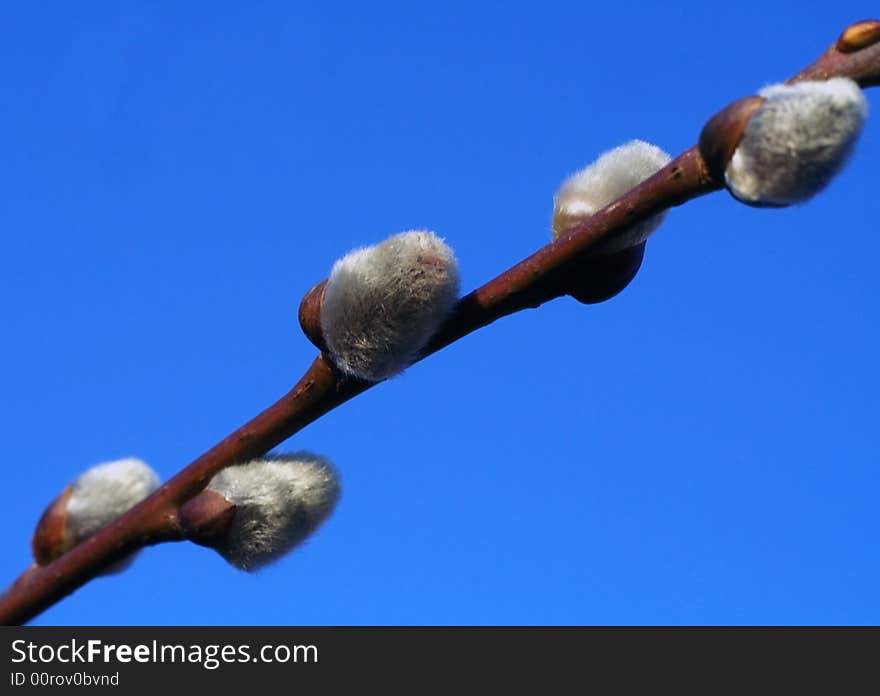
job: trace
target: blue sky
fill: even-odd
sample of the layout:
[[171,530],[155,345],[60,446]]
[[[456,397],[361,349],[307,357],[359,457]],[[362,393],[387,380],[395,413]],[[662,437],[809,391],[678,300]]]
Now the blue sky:
[[[0,418],[5,441],[0,579],[10,580],[29,563],[29,535],[45,504],[88,465],[124,456],[142,456],[166,478],[290,388],[315,354],[295,323],[299,299],[345,251],[407,229],[434,228],[457,250],[466,292],[547,242],[553,191],[564,177],[612,147],[637,136],[676,154],[695,142],[703,122],[719,108],[812,62],[848,23],[876,14],[876,2],[620,3],[499,3],[21,3],[4,11],[0,52],[6,99],[0,112],[3,260]],[[567,299],[502,320],[342,407],[281,447],[317,451],[338,463],[345,490],[337,512],[307,545],[253,577],[234,570],[208,549],[177,543],[146,550],[128,572],[91,583],[38,619],[43,624],[648,624],[879,623],[877,421],[880,402],[876,205],[880,128],[870,117],[854,161],[826,192],[805,206],[782,210],[750,210],[722,192],[675,209],[648,246],[642,271],[622,296],[590,308]]]

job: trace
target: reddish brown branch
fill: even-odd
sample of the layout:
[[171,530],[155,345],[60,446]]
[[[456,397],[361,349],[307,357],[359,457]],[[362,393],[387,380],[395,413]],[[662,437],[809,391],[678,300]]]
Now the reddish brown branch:
[[[33,565],[0,598],[0,624],[24,623],[78,588],[106,567],[142,546],[184,538],[177,518],[180,507],[201,491],[214,475],[230,464],[261,456],[316,419],[373,385],[343,378],[319,355],[292,390],[263,412],[210,449],[129,512],[47,565]],[[723,187],[720,163],[733,151],[742,132],[740,119],[747,117],[749,109],[737,109],[716,120],[711,133],[705,134],[700,146],[712,163],[711,169],[696,145],[683,153],[662,170],[578,226],[463,298],[454,312],[422,354],[421,359],[497,319],[571,292],[572,269],[589,257],[593,248],[616,232],[661,211]],[[853,24],[820,59],[790,80],[819,79],[849,75],[863,86],[880,85],[880,22],[870,21]]]
[[863,87],[876,86],[880,85],[880,72],[877,67],[880,60],[880,20],[866,20],[854,24],[844,30],[839,38],[817,61],[803,70],[787,82],[791,83],[809,80],[827,80],[833,77],[848,77],[856,81]]

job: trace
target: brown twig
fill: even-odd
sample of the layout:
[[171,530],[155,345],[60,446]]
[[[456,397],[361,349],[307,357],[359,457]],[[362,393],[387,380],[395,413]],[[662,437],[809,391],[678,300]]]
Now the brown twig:
[[[234,463],[261,456],[316,419],[374,385],[340,376],[320,354],[292,390],[278,401],[195,460],[146,499],[112,523],[50,563],[29,567],[0,598],[0,623],[9,624],[28,621],[94,577],[98,572],[140,547],[184,538],[178,517],[181,506],[198,494],[216,473]],[[495,320],[578,290],[572,286],[573,269],[590,257],[592,250],[617,231],[661,211],[723,187],[722,165],[736,146],[755,101],[734,103],[709,122],[699,145],[685,151],[656,174],[561,237],[461,299],[454,312],[420,356],[420,360]],[[880,20],[852,24],[820,59],[788,81],[849,76],[864,87],[880,84]],[[309,294],[317,307],[319,288]],[[309,302],[303,308],[308,315]]]

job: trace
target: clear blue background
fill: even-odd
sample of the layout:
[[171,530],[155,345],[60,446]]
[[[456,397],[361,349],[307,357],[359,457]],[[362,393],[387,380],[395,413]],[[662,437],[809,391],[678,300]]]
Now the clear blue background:
[[[59,2],[6,5],[0,25],[2,242],[0,375],[3,442],[0,574],[9,581],[29,563],[29,535],[46,502],[89,465],[127,455],[141,456],[167,477],[290,388],[315,354],[295,323],[299,298],[349,249],[413,227],[443,234],[460,256],[464,291],[480,284],[547,242],[552,193],[562,178],[609,148],[638,136],[677,153],[694,143],[705,119],[725,103],[792,74],[818,56],[847,24],[877,14],[876,2],[748,2],[737,3],[289,3]],[[339,409],[287,442],[284,449],[312,449],[337,461],[346,489],[337,512],[305,547],[254,577],[235,571],[209,550],[180,543],[148,549],[128,573],[94,581],[38,619],[41,624],[503,624],[880,623],[878,527],[878,259],[877,196],[880,126],[870,119],[851,167],[807,206],[778,211],[748,209],[722,192],[676,209],[649,245],[642,272],[625,293],[604,305],[587,308],[567,299],[498,322]]]

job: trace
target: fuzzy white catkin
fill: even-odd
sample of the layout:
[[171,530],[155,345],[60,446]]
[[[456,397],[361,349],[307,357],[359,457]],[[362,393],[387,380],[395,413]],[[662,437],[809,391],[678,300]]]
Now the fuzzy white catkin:
[[[158,488],[161,479],[145,462],[135,458],[125,458],[96,465],[81,474],[72,484],[72,491],[66,507],[65,546],[69,548],[79,543],[122,515]],[[137,554],[133,554],[104,570],[107,574],[119,572],[128,566]]]
[[867,103],[860,87],[849,78],[834,78],[827,81],[797,83],[792,85],[779,84],[764,88],[759,94],[766,99],[750,118],[741,140],[726,169],[725,178],[730,192],[741,201],[754,205],[783,206],[806,201],[824,188],[843,167],[854,149],[867,115]]
[[[552,225],[552,235],[555,239],[612,202],[664,167],[672,158],[660,148],[641,140],[633,140],[603,154],[594,162],[565,180],[554,197],[554,211]],[[666,215],[665,211],[620,231],[602,245],[600,253],[612,253],[640,244],[659,227]]]
[[207,488],[224,496],[237,507],[230,527],[222,543],[213,547],[231,564],[243,570],[254,570],[281,557],[309,536],[330,515],[338,500],[341,491],[338,476],[327,460],[310,453],[301,452],[288,455],[278,455],[229,467],[223,470],[212,479]]
[[336,262],[329,276],[320,317],[321,329],[328,352],[335,365],[345,373],[370,381],[378,381],[394,376],[407,368],[450,313],[458,297],[459,279],[457,262],[451,249],[431,231],[411,231],[395,235],[375,246],[354,250]]
[[72,492],[66,508],[66,531],[72,545],[88,537],[123,514],[154,491],[161,484],[158,475],[143,461],[133,458],[126,458],[96,465],[83,473],[72,483]]

